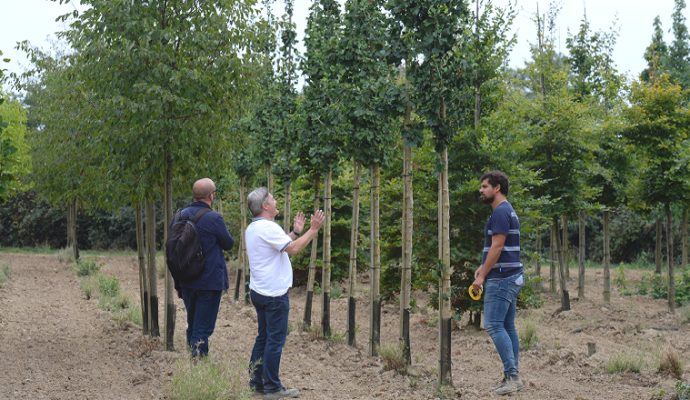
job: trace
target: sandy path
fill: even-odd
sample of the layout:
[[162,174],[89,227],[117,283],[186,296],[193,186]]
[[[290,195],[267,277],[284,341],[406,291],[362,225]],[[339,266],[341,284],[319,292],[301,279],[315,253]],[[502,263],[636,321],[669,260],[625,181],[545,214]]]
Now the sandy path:
[[151,382],[152,374],[143,359],[136,356],[136,348],[139,334],[128,330],[123,331],[115,326],[108,314],[97,309],[95,302],[86,301],[81,295],[76,277],[66,264],[60,264],[54,256],[0,254],[0,265],[9,264],[11,268],[11,279],[0,291],[0,399],[150,399],[161,398],[160,382]]

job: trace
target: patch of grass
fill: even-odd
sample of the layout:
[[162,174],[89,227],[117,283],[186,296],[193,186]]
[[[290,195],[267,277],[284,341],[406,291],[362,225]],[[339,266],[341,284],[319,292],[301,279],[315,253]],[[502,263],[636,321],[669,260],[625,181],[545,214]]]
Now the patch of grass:
[[108,277],[102,275],[98,277],[98,284],[99,292],[102,297],[115,297],[120,294],[120,285],[119,280],[115,277]]
[[95,276],[88,276],[80,280],[80,288],[86,299],[89,300],[96,297],[98,293],[98,278]]
[[675,387],[676,392],[675,395],[677,400],[690,400],[690,382],[685,383],[683,382],[678,382]]
[[612,374],[617,373],[628,372],[639,373],[644,365],[644,361],[642,356],[625,353],[618,353],[610,358],[606,364],[605,368],[606,372]]
[[224,364],[211,357],[203,357],[195,365],[186,359],[178,361],[168,391],[168,395],[171,400],[211,400],[230,399],[243,400],[252,398],[252,393],[245,381],[246,366],[230,365]]
[[331,299],[338,299],[342,297],[343,291],[341,285],[336,282],[335,282],[331,285],[330,298]]
[[11,276],[11,270],[9,265],[5,264],[0,268],[0,287],[2,287]]
[[535,347],[539,340],[537,333],[537,327],[533,320],[526,320],[524,324],[519,331],[519,336],[520,346],[521,350],[528,350]]
[[59,262],[62,263],[70,263],[74,261],[73,254],[73,252],[71,248],[66,247],[57,251],[56,255]]
[[78,277],[84,277],[94,275],[98,273],[102,266],[93,260],[86,260],[80,259],[74,264],[74,268]]
[[404,355],[404,347],[402,343],[394,343],[392,344],[383,344],[379,350],[379,355],[383,363],[384,371],[393,370],[401,374],[406,374],[407,370],[407,364]]
[[57,253],[59,250],[47,247],[0,247],[0,253],[8,253],[29,254],[52,255]]
[[679,380],[682,379],[683,371],[683,366],[681,361],[678,355],[675,351],[670,349],[666,349],[661,353],[659,361],[658,372],[663,373],[667,373],[675,378]]
[[141,308],[139,305],[134,305],[124,309],[114,312],[113,317],[120,325],[124,325],[125,322],[130,322],[138,326],[143,326],[143,318]]

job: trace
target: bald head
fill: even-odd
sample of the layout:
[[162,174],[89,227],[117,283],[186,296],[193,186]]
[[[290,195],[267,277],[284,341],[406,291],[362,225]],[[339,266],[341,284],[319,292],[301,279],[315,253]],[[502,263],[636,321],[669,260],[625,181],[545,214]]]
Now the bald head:
[[198,180],[194,183],[192,188],[193,196],[196,201],[206,200],[206,199],[210,200],[211,194],[216,191],[216,187],[214,183],[211,179],[207,178],[203,178]]

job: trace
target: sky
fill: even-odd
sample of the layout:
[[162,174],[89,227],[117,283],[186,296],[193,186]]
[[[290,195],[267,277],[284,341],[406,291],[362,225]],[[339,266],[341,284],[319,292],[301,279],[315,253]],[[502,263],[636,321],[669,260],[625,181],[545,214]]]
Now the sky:
[[[651,40],[653,18],[659,14],[665,33],[664,39],[669,43],[672,41],[671,22],[674,0],[669,0],[560,0],[561,10],[558,19],[557,41],[560,51],[566,53],[565,41],[569,34],[575,34],[585,11],[592,30],[610,31],[613,26],[619,34],[613,57],[619,71],[625,73],[631,78],[635,78],[645,67],[643,56],[644,50]],[[28,62],[22,53],[14,49],[18,41],[28,40],[32,45],[47,49],[51,48],[51,41],[55,41],[55,32],[67,29],[66,24],[54,21],[58,16],[76,10],[83,10],[83,6],[76,4],[60,4],[56,1],[44,0],[0,0],[0,50],[4,53],[2,58],[10,58],[11,62],[2,66],[12,72],[20,72],[27,68]],[[542,13],[548,9],[549,0],[512,0],[518,13],[512,29],[517,36],[517,42],[510,56],[509,64],[513,67],[521,67],[530,56],[529,49],[530,43],[535,41],[535,31],[533,19],[537,6]],[[295,17],[300,43],[303,36],[311,0],[295,0]],[[494,0],[495,6],[505,6],[511,0]],[[686,24],[690,19],[690,8],[685,8]],[[281,7],[276,7],[277,15],[281,12]]]

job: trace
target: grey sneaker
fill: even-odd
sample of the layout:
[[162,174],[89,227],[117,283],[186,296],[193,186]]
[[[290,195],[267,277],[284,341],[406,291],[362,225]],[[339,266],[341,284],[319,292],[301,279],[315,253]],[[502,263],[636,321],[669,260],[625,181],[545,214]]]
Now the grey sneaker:
[[267,393],[264,394],[264,400],[274,400],[286,398],[298,398],[300,393],[298,389],[294,388],[289,389],[283,388],[277,392]]
[[506,379],[505,374],[503,378],[503,379],[492,387],[491,390],[494,391],[501,387],[506,383]]
[[515,375],[506,377],[504,383],[494,391],[498,395],[504,395],[512,393],[519,391],[523,389],[524,385],[519,376]]

